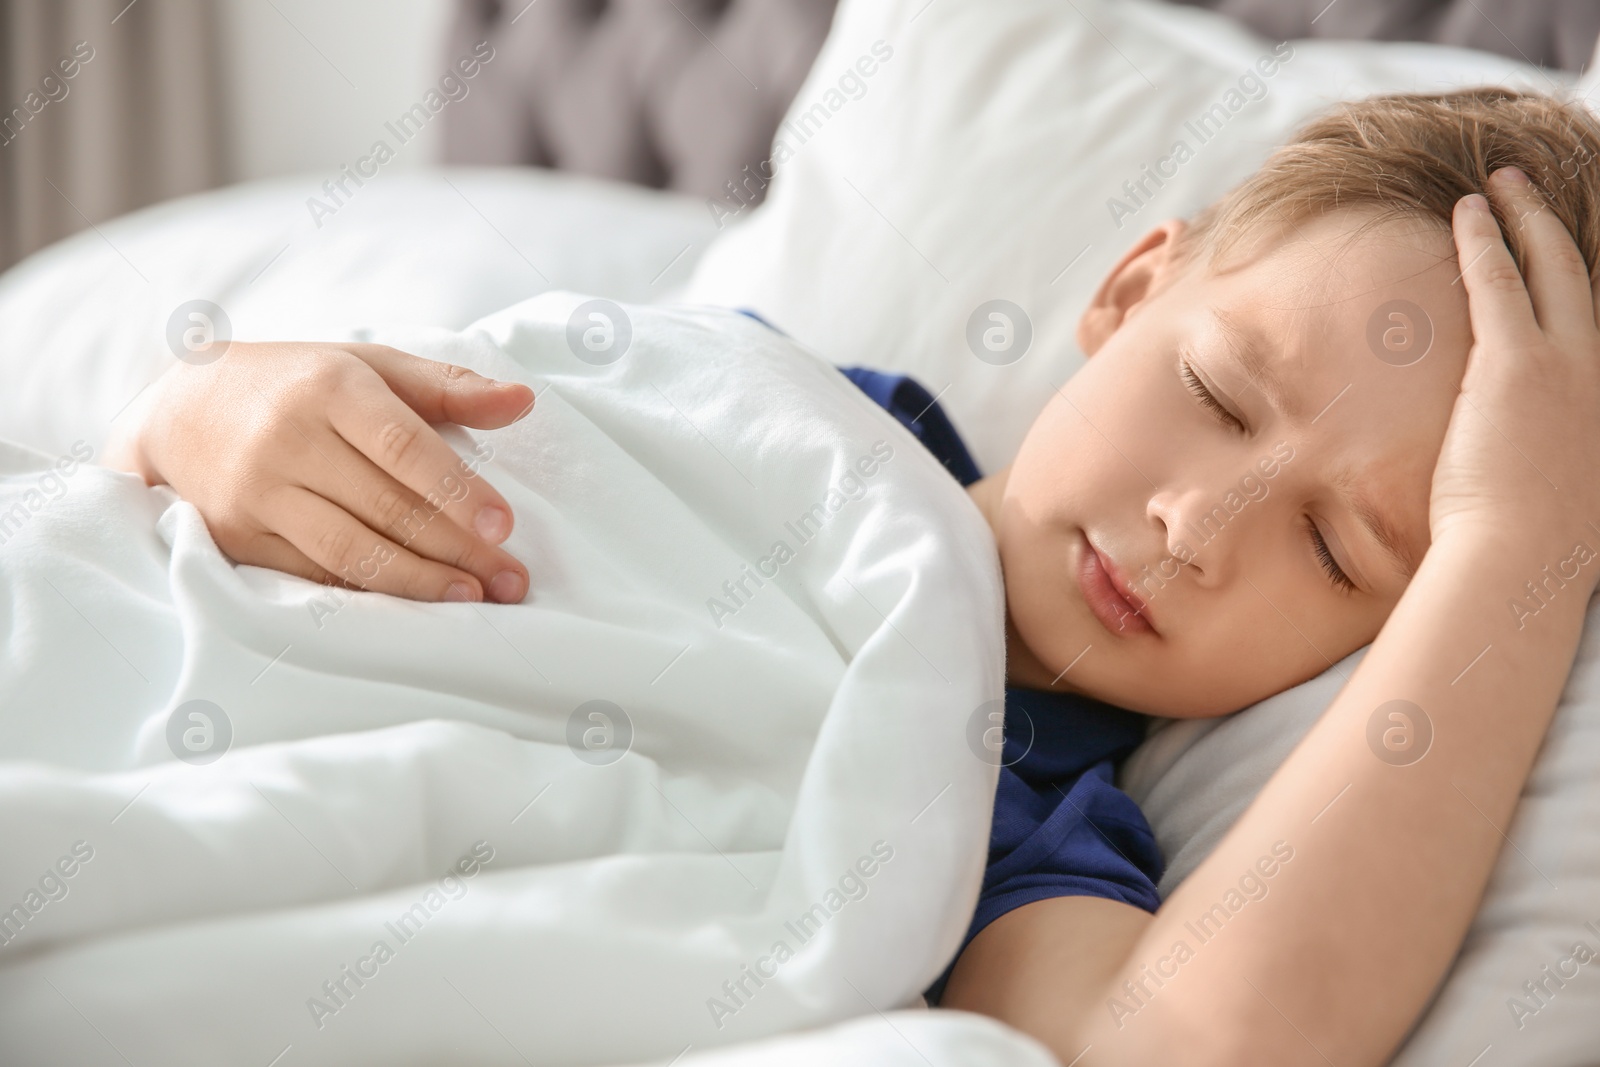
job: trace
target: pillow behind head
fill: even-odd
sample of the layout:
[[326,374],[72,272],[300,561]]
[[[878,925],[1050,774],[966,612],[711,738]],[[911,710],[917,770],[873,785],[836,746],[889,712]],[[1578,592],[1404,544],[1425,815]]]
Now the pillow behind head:
[[684,296],[691,301],[751,307],[831,360],[912,373],[941,398],[986,473],[1008,462],[1053,389],[1081,365],[1075,323],[1104,273],[1140,234],[1168,216],[1188,216],[1244,178],[1307,117],[1331,102],[1381,91],[1434,91],[1493,81],[1546,90],[1571,79],[1481,53],[1424,45],[1265,41],[1212,12],[1148,2],[1011,0],[1001,6],[972,0],[845,0],[834,28],[773,143],[769,200],[741,222],[737,203],[713,202],[710,213],[729,227],[702,258]]

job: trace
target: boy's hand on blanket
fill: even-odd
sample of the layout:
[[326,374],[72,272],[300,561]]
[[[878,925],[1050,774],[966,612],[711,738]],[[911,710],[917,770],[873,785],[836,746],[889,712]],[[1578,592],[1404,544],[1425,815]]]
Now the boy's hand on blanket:
[[205,365],[178,362],[149,388],[106,449],[107,465],[140,474],[148,484],[167,484],[198,508],[219,547],[237,562],[273,568],[327,584],[340,584],[414,599],[519,602],[530,588],[526,568],[498,546],[512,530],[511,508],[479,473],[477,459],[462,460],[429,423],[452,422],[485,430],[509,425],[531,411],[535,395],[526,385],[488,380],[470,371],[373,344],[249,343],[234,341],[222,359]]
[[[1600,281],[1594,282],[1569,232],[1521,172],[1506,167],[1492,175],[1490,186],[1507,226],[1520,228],[1524,239],[1526,281],[1520,273],[1483,198],[1467,196],[1455,205],[1453,231],[1468,300],[1473,346],[1431,485],[1430,522],[1434,542],[1448,535],[1519,541],[1531,536],[1547,536],[1567,546],[1589,539],[1600,520],[1600,328],[1597,324]],[[1582,570],[1593,591],[1600,568]]]

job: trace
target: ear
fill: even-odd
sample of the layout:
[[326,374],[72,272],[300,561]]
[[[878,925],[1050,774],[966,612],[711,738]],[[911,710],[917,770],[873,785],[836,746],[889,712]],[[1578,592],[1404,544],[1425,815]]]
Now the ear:
[[1077,343],[1085,356],[1092,356],[1123,323],[1134,308],[1166,287],[1185,267],[1175,253],[1176,240],[1188,227],[1182,219],[1172,219],[1162,223],[1147,233],[1121,257],[1106,275],[1080,318],[1076,332]]

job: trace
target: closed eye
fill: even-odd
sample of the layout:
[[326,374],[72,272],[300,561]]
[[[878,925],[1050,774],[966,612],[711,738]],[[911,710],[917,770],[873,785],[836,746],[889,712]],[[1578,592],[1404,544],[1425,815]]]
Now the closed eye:
[[[1217,419],[1225,425],[1240,432],[1248,432],[1247,427],[1222,404],[1193,370],[1187,360],[1180,360],[1181,376],[1187,388],[1199,401],[1201,405],[1211,411]],[[1307,516],[1304,524],[1308,539],[1320,565],[1336,589],[1347,594],[1355,591],[1357,587],[1336,561],[1315,523]]]
[[1185,385],[1199,401],[1201,405],[1209,410],[1225,425],[1242,433],[1247,432],[1245,425],[1221,403],[1194,371],[1187,360],[1180,360],[1181,375]]
[[1314,522],[1306,516],[1305,526],[1308,532],[1308,537],[1319,562],[1336,589],[1348,594],[1356,590],[1355,583],[1345,574],[1331,554],[1326,542]]

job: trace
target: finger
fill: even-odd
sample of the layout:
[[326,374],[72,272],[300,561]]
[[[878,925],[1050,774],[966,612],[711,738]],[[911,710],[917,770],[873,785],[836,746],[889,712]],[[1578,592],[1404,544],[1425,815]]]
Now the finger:
[[218,539],[218,547],[234,562],[241,565],[255,566],[282,572],[324,585],[343,586],[344,582],[316,564],[279,535],[267,531],[254,533],[245,542],[224,544]]
[[[304,578],[318,584],[361,591],[361,586],[346,582],[317,565],[281,536],[269,532],[258,535],[249,548],[248,559],[238,558],[237,562],[266,568]],[[470,600],[469,591],[459,585],[450,587],[445,602],[466,602]],[[337,612],[344,602],[337,602],[331,607],[318,606],[314,613],[320,628],[327,616]],[[395,593],[370,584],[365,591]]]
[[1508,225],[1521,231],[1524,243],[1524,274],[1535,315],[1544,331],[1568,337],[1578,330],[1589,331],[1593,325],[1593,300],[1587,268],[1568,230],[1521,170],[1505,166],[1491,175],[1490,188]]
[[273,532],[329,575],[356,588],[424,601],[482,601],[482,591],[475,577],[456,568],[420,558],[363,525],[341,507],[304,488],[286,485],[275,491]]
[[1453,213],[1452,228],[1462,272],[1458,279],[1465,285],[1469,301],[1469,318],[1474,338],[1478,344],[1515,345],[1538,332],[1538,325],[1521,275],[1517,269],[1486,199],[1481,194],[1472,194],[1457,201]]
[[460,528],[474,533],[490,545],[498,545],[510,534],[513,522],[510,506],[479,474],[480,464],[476,459],[463,460],[418,413],[406,405],[374,372],[370,377],[357,377],[340,403],[329,404],[329,417],[335,432],[380,469],[439,509]]
[[498,428],[517,421],[533,409],[535,393],[526,385],[489,379],[463,367],[425,359],[383,345],[353,344],[347,347],[381,376],[395,394],[428,423],[451,422],[476,428]]
[[483,540],[442,516],[442,506],[429,502],[394,479],[341,439],[333,436],[321,449],[328,462],[315,464],[308,469],[302,486],[344,509],[369,528],[416,555],[472,574],[493,601],[504,603],[521,602],[529,585],[527,572],[523,565],[503,549],[486,544]]

